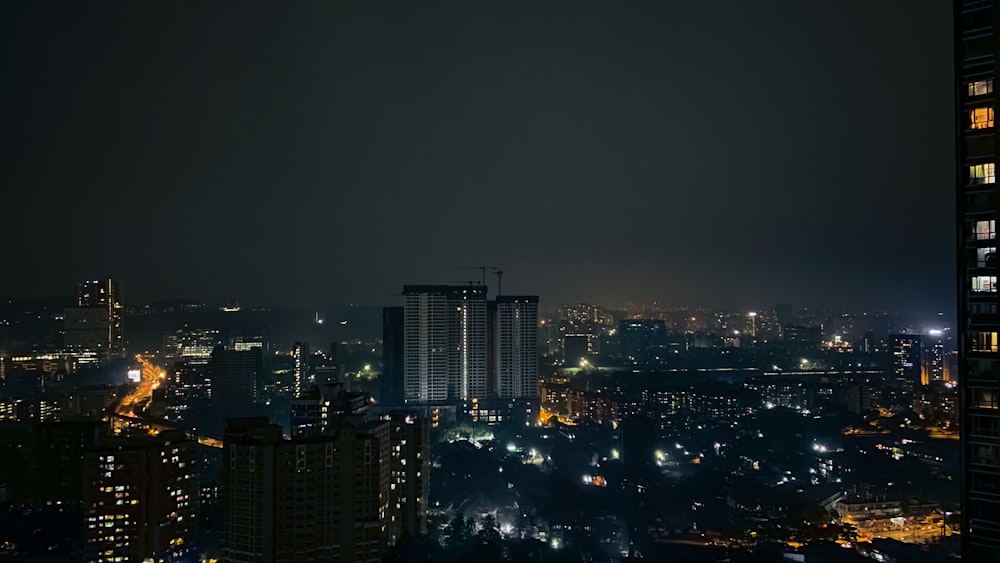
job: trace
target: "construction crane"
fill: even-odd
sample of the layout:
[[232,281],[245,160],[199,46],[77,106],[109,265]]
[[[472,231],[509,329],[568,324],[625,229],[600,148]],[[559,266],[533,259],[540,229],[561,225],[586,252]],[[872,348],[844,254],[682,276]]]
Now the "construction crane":
[[445,266],[442,268],[454,269],[481,270],[481,284],[486,286],[486,277],[487,271],[498,274],[498,285],[500,282],[500,276],[502,276],[502,270],[497,266],[484,266]]

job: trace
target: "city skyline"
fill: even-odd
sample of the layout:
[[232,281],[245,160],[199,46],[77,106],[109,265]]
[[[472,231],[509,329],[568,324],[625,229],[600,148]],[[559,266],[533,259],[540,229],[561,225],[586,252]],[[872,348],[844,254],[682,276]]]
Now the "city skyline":
[[998,291],[995,108],[998,0],[811,2],[801,0],[619,3],[585,0],[506,2],[367,0],[280,4],[261,2],[86,3],[48,0],[0,4],[0,58],[7,79],[0,91],[0,160],[8,272],[0,282],[0,559],[99,563],[125,561],[285,562],[718,561],[992,561],[1000,558],[1000,323]]
[[[897,307],[875,304],[868,306],[858,304],[851,306],[828,302],[799,302],[786,299],[773,302],[723,303],[726,299],[691,302],[687,301],[637,297],[606,301],[598,299],[571,299],[549,298],[539,295],[541,302],[539,312],[551,315],[556,314],[560,308],[581,305],[592,305],[612,311],[623,311],[641,317],[642,312],[694,310],[725,312],[739,312],[772,311],[777,307],[791,306],[805,310],[828,313],[887,315],[909,315],[928,318],[939,317],[944,319],[934,327],[954,324],[955,310],[954,303],[942,308],[933,307],[930,302],[904,303]],[[312,311],[313,321],[321,324],[330,320],[323,316],[329,309],[350,308],[380,309],[401,301],[404,294],[398,291],[369,301],[354,301],[333,296],[313,302],[286,303],[263,301],[243,301],[236,296],[214,299],[205,299],[193,294],[166,294],[134,301],[128,297],[128,280],[114,279],[116,283],[125,287],[126,297],[121,300],[126,316],[141,312],[145,307],[151,309],[187,307],[194,311],[201,308],[259,311],[275,310],[296,311]],[[68,306],[77,299],[72,289],[86,281],[70,280],[65,286],[71,289],[42,296],[7,299],[6,305],[23,304],[45,306],[63,302]],[[488,283],[483,285],[477,280],[464,280],[460,283],[450,282],[420,282],[411,285],[454,285],[460,287],[484,287],[491,297],[497,297],[496,286]],[[502,295],[514,295],[505,290]]]
[[446,283],[479,277],[451,266],[502,265],[509,293],[532,292],[547,302],[654,300],[737,306],[786,302],[868,308],[954,310],[951,115],[950,13],[944,4],[915,11],[909,3],[825,6],[786,2],[753,7],[738,2],[708,6],[650,5],[638,7],[549,3],[531,8],[449,3],[418,10],[391,3],[265,9],[245,4],[237,14],[224,5],[129,6],[25,4],[3,6],[3,61],[17,87],[0,92],[5,128],[0,134],[2,180],[11,190],[9,229],[26,243],[12,246],[7,260],[29,274],[0,279],[0,293],[11,300],[64,293],[65,283],[98,275],[127,280],[126,300],[141,302],[172,295],[284,305],[337,301],[383,304],[403,281]]

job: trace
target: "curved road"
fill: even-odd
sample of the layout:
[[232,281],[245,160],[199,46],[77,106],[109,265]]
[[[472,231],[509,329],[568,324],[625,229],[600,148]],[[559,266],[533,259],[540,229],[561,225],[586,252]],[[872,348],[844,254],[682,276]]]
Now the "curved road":
[[[144,411],[151,401],[153,392],[166,382],[166,371],[137,353],[134,359],[142,365],[140,383],[133,391],[121,399],[114,409],[114,415],[123,418],[134,420],[148,427],[150,433],[155,434],[167,429],[177,429],[177,426],[146,416]],[[202,436],[188,432],[189,437],[197,440],[200,444],[212,447],[222,448],[222,441],[214,437]]]

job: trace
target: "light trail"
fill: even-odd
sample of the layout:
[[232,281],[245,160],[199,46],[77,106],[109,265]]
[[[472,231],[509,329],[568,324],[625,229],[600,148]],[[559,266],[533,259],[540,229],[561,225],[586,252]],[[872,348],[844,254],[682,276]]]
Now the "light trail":
[[[130,393],[121,399],[118,404],[113,410],[116,416],[127,420],[125,426],[137,424],[145,428],[150,434],[154,435],[165,430],[177,428],[152,419],[144,414],[146,406],[150,404],[153,392],[166,382],[166,371],[137,353],[134,359],[142,365],[140,384]],[[219,439],[188,432],[188,437],[203,445],[216,448],[222,448],[223,443]]]

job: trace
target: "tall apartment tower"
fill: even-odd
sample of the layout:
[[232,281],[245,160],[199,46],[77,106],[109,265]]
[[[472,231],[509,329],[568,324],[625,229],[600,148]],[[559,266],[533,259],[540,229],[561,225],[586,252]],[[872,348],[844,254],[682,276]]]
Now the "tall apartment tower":
[[921,336],[914,334],[892,334],[890,338],[892,359],[891,363],[897,384],[907,389],[911,389],[921,384],[922,354]]
[[123,308],[120,282],[110,279],[88,281],[77,284],[76,304],[64,311],[64,342],[66,349],[72,352],[88,352],[112,356],[124,354],[125,348],[123,325]]
[[1000,426],[996,422],[1000,405],[1000,362],[997,278],[1000,271],[996,258],[997,242],[996,229],[1000,206],[996,185],[996,165],[1000,155],[997,148],[995,123],[996,95],[994,91],[1000,51],[997,32],[1000,21],[999,7],[993,0],[955,0],[955,7],[956,100],[958,251],[959,381],[961,392],[960,426],[963,452],[962,555],[967,561],[1000,561]]
[[383,420],[353,424],[343,421],[329,434],[285,440],[280,426],[268,423],[266,418],[230,419],[225,432],[223,458],[223,520],[221,542],[221,562],[297,563],[302,562],[379,562],[387,544],[390,465],[389,424]]
[[294,381],[293,386],[294,396],[298,397],[304,393],[309,387],[310,362],[310,352],[308,342],[296,342],[292,348],[293,370]]
[[453,399],[467,400],[485,396],[487,392],[487,319],[486,286],[404,285],[403,351],[404,399],[407,403],[430,403],[447,401]]
[[404,329],[404,307],[385,307],[383,311],[383,370],[380,376],[380,391],[379,402],[385,405],[399,405],[403,404],[404,380]]
[[538,296],[497,296],[496,301],[495,358],[497,383],[496,388],[499,397],[507,399],[528,399],[537,397],[538,365]]
[[84,453],[84,503],[86,511],[84,555],[88,563],[99,563],[123,561],[184,561],[197,556],[191,544],[199,510],[198,462],[197,443],[186,438],[182,430],[164,432],[155,437],[103,437],[96,446]]
[[403,537],[415,537],[427,534],[427,524],[430,475],[430,420],[422,413],[403,410],[395,410],[386,414],[383,419],[388,421],[391,451],[390,476],[389,530],[390,542],[394,543]]
[[945,364],[946,359],[945,344],[943,338],[932,336],[927,339],[923,348],[923,366],[921,378],[923,384],[927,385],[936,382],[947,382]]
[[210,362],[211,384],[211,395],[214,407],[224,414],[235,412],[250,406],[256,401],[257,391],[257,381],[262,368],[262,357],[260,348],[239,351],[226,349],[220,345],[212,353]]

